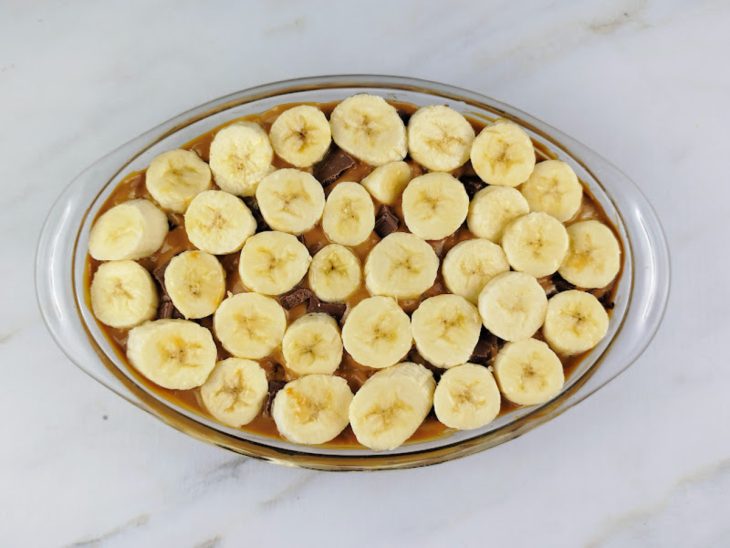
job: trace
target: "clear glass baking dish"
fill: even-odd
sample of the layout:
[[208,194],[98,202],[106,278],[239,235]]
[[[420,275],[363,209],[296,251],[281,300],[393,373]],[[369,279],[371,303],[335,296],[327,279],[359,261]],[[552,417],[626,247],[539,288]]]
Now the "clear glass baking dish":
[[[508,441],[553,418],[583,400],[631,365],[650,343],[662,319],[670,286],[669,252],[660,223],[652,207],[630,179],[601,156],[556,129],[515,108],[470,91],[434,82],[390,76],[353,75],[305,78],[269,84],[237,92],[196,107],[140,135],[94,163],[69,184],[53,206],[42,230],[36,257],[36,289],[40,309],[53,338],[73,363],[112,391],[175,428],[201,440],[250,456],[283,464],[331,470],[406,468],[432,464],[468,455]],[[444,103],[471,117],[492,120],[499,117],[512,119],[528,131],[532,137],[571,165],[617,227],[624,251],[623,273],[618,286],[608,337],[583,360],[566,383],[560,395],[545,405],[517,409],[501,416],[492,423],[478,430],[450,433],[434,439],[412,443],[390,452],[380,453],[364,449],[345,449],[302,446],[229,428],[160,398],[136,380],[104,335],[92,315],[85,298],[84,269],[90,224],[99,208],[124,175],[144,168],[155,155],[183,144],[230,119],[265,111],[278,104],[297,102],[331,102],[361,92],[376,93],[389,99],[421,105]]]

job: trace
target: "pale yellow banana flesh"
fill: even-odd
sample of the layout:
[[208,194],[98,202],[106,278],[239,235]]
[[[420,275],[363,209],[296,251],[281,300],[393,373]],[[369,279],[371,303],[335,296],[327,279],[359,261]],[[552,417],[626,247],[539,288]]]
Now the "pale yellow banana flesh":
[[406,225],[413,234],[425,240],[438,240],[453,234],[462,224],[467,216],[469,205],[469,199],[462,183],[452,176],[446,173],[428,173],[411,180],[403,193],[402,206]]
[[265,231],[248,238],[241,251],[239,263],[239,274],[244,284],[253,291],[266,295],[279,295],[290,290],[303,279],[307,272],[311,259],[307,248],[294,236],[287,233],[275,231]]
[[256,222],[248,207],[238,197],[222,191],[212,190],[200,193],[191,202],[185,214],[185,227],[189,240],[199,249],[212,254],[222,255],[239,251],[247,239],[256,232]]
[[497,275],[509,271],[510,267],[504,252],[500,246],[486,239],[475,238],[461,242],[449,250],[442,263],[442,275],[449,292],[461,296],[473,303],[477,303],[480,292],[489,281]]
[[493,421],[499,413],[501,405],[501,399],[499,389],[495,380],[488,368],[477,364],[466,363],[451,368],[442,374],[434,394],[434,410],[439,421],[451,428],[462,430],[467,430],[481,427]]
[[601,288],[607,286],[617,275],[620,269],[621,259],[621,251],[618,241],[610,228],[596,220],[576,222],[568,226],[567,231],[570,242],[568,252],[559,269],[560,275],[571,283],[582,288]]
[[229,358],[217,363],[215,368],[205,383],[200,387],[200,396],[206,408],[216,419],[229,426],[240,427],[250,423],[260,412],[268,393],[268,383],[264,369],[255,361],[237,358]]
[[140,324],[145,321],[153,319],[157,311],[158,301],[157,289],[149,272],[137,263],[130,260],[114,261],[101,264],[95,273],[90,286],[90,294],[92,309],[96,318],[103,323],[114,328],[130,328]]
[[544,342],[534,339],[525,339],[517,342],[511,342],[507,344],[500,350],[495,359],[494,364],[495,373],[502,393],[508,400],[520,405],[534,405],[547,402],[559,393],[564,383],[564,376],[562,364],[557,356]]
[[267,134],[259,125],[251,122],[237,122],[218,131],[210,144],[210,159],[209,164],[217,185],[224,191],[241,196],[253,196],[259,183],[272,169],[273,151]]
[[515,270],[528,273],[537,278],[551,275],[557,271],[568,251],[568,234],[564,226],[556,219],[545,213],[539,212],[534,212],[517,219],[506,227],[502,239],[502,245],[509,263]]
[[588,351],[597,345],[606,335],[609,323],[608,315],[601,303],[592,294],[581,291],[571,290],[559,293],[549,300],[543,332],[546,340],[554,351],[562,355],[573,355]]
[[408,126],[408,148],[411,157],[419,163],[431,171],[449,172],[463,165],[468,161],[475,133],[470,123],[459,113],[445,105],[434,105],[420,108],[411,116]]
[[331,132],[328,120],[319,108],[309,105],[300,105],[288,109],[280,114],[271,127],[269,135],[274,150],[278,156],[294,166],[301,168],[306,168],[321,160],[329,148],[331,140]]
[[269,226],[275,230],[298,235],[312,228],[321,218],[325,203],[324,192],[320,183],[310,174],[299,170],[287,168],[275,171],[261,180],[256,191],[256,198],[263,217]]
[[352,182],[341,182],[336,185],[328,195],[322,219],[322,227],[329,240],[340,245],[356,246],[368,239],[373,231],[375,220],[375,212],[373,203],[369,193],[361,184]]
[[176,308],[188,319],[199,319],[210,315],[214,313],[225,296],[226,279],[224,269],[216,257],[203,251],[191,250],[182,253],[172,258],[165,270],[164,277],[166,290]]
[[320,300],[327,302],[343,302],[362,285],[362,267],[356,255],[346,247],[336,244],[330,244],[318,251],[312,259],[308,273],[308,282],[310,288]]
[[297,375],[318,374],[331,374],[338,368],[342,359],[343,349],[339,327],[331,316],[321,313],[311,313],[303,316],[294,321],[287,329],[283,337],[282,348],[286,368]]
[[570,220],[578,211],[582,203],[583,190],[577,176],[569,164],[556,160],[548,160],[536,164],[535,168],[527,181],[520,187],[520,191],[526,199],[532,211],[542,211],[562,222]]
[[145,183],[146,187],[156,202],[164,208],[177,213],[184,213],[192,199],[198,194],[210,188],[212,176],[209,166],[193,151],[179,149],[160,154],[152,160],[146,172]]
[[516,272],[506,272],[495,277],[486,284],[479,296],[478,305],[480,315],[484,325],[489,331],[502,339],[509,341],[519,341],[530,337],[543,325],[547,307],[547,300],[545,292],[536,279],[528,274]]

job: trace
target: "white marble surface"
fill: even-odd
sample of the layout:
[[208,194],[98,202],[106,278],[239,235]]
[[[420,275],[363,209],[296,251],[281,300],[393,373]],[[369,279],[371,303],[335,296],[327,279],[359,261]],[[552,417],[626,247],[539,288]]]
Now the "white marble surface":
[[[725,340],[730,335],[728,225],[730,186],[727,182],[730,10],[727,0],[536,1],[412,2],[178,2],[4,1],[0,3],[0,236],[2,243],[0,337],[0,546],[108,545],[149,546],[328,545],[509,546],[726,546],[730,544],[730,405],[727,400],[730,372]],[[252,85],[296,76],[350,72],[403,74],[451,83],[490,94],[548,121],[607,156],[638,182],[663,219],[673,255],[673,291],[666,320],[650,349],[627,373],[573,410],[518,440],[470,458],[430,468],[380,474],[331,474],[285,468],[245,459],[187,438],[127,404],[72,366],[48,337],[34,302],[32,264],[38,231],[52,201],[72,177],[99,156],[166,118],[211,98]]]

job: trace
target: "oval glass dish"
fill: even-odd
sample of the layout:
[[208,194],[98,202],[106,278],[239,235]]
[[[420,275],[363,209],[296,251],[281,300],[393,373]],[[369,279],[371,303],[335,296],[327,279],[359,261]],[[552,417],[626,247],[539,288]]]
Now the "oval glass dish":
[[[656,214],[636,186],[625,175],[595,152],[546,124],[518,110],[477,93],[434,82],[387,76],[326,76],[286,81],[244,90],[196,107],[142,134],[96,162],[73,181],[55,203],[42,230],[36,258],[36,287],[40,309],[52,336],[69,358],[85,372],[125,399],[189,435],[251,457],[267,459],[277,463],[329,470],[404,468],[432,464],[475,453],[511,439],[562,413],[600,388],[632,364],[647,347],[662,320],[670,285],[668,248]],[[299,445],[230,428],[164,399],[138,381],[97,324],[85,299],[84,276],[90,226],[102,204],[126,174],[144,169],[157,154],[177,147],[230,120],[259,113],[283,103],[338,101],[357,93],[374,93],[391,100],[419,105],[446,104],[469,117],[486,121],[507,117],[522,126],[534,140],[571,165],[616,228],[624,251],[622,272],[607,337],[582,360],[557,397],[544,405],[520,408],[507,412],[478,430],[449,432],[436,438],[409,443],[393,451],[379,453],[363,448],[336,448]]]

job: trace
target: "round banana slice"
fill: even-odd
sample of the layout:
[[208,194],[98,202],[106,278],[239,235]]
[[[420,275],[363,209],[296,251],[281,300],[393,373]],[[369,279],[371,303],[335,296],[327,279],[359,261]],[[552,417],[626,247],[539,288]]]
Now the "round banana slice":
[[322,186],[311,174],[294,169],[286,169],[276,170],[267,176],[260,182],[256,191],[256,199],[265,221],[272,229],[293,234],[300,234],[312,228],[321,218],[325,203],[325,198]]
[[434,410],[439,421],[448,427],[460,430],[467,430],[481,427],[493,421],[499,413],[501,405],[501,397],[496,381],[487,367],[470,363],[466,363],[449,369],[441,377],[434,393]]
[[376,166],[403,159],[407,152],[405,126],[394,107],[387,103],[382,97],[365,94],[358,94],[345,99],[333,109],[330,119],[330,124],[333,141],[342,149],[364,162]]
[[356,362],[369,367],[378,368],[384,368],[393,365],[403,358],[409,351],[412,345],[412,340],[410,319],[392,298],[375,296],[362,300],[347,314],[342,331],[343,346]]
[[533,405],[547,402],[559,393],[564,383],[564,374],[561,362],[555,353],[544,342],[534,339],[527,339],[517,342],[507,343],[498,353],[494,362],[495,373],[502,393],[508,400],[519,405]]
[[165,270],[164,275],[165,288],[176,308],[188,319],[199,319],[213,314],[225,296],[226,284],[226,278],[224,269],[216,257],[206,252],[192,250],[183,252],[172,258]]
[[596,346],[606,335],[609,324],[608,314],[596,297],[583,291],[569,290],[557,294],[549,300],[543,332],[546,340],[552,349],[563,355],[573,355],[588,351]]
[[567,163],[556,160],[547,160],[537,164],[529,179],[520,187],[520,191],[526,199],[532,211],[538,211],[547,213],[562,222],[569,220],[578,212],[582,201],[583,189],[574,171]]
[[502,246],[509,263],[515,270],[528,273],[536,277],[548,276],[556,272],[564,259],[568,250],[568,235],[564,226],[556,219],[545,213],[539,212],[533,212],[514,221],[505,228],[502,240]]
[[239,293],[226,298],[221,304],[214,314],[213,325],[216,336],[226,350],[236,357],[258,359],[268,356],[282,341],[286,327],[286,313],[279,303],[272,298],[254,293]]
[[341,182],[334,187],[327,198],[322,219],[322,227],[329,240],[342,245],[356,246],[365,241],[373,231],[375,220],[374,206],[371,197],[365,188],[357,182]]
[[302,316],[292,323],[286,331],[283,338],[282,347],[286,368],[298,375],[319,374],[329,374],[334,372],[338,367],[342,359],[343,350],[339,327],[335,320],[327,314],[321,313],[314,313]]
[[396,202],[411,179],[411,168],[405,161],[394,161],[375,168],[372,172],[361,181],[361,183],[373,197],[380,202],[387,205],[392,205]]
[[168,233],[168,224],[166,215],[151,202],[144,199],[136,199],[125,202],[113,207],[101,215],[95,222],[90,231],[89,240],[89,253],[96,260],[104,261],[138,259],[150,256],[161,247]]
[[434,105],[419,108],[411,117],[408,124],[408,147],[410,155],[413,159],[431,171],[449,172],[461,166],[469,160],[471,147],[475,137],[474,129],[468,121],[458,112],[444,105]]
[[210,167],[214,175],[216,184],[224,191],[241,196],[253,196],[260,181],[265,176],[272,170],[273,150],[266,133],[258,124],[250,122],[237,122],[218,131],[210,144]]
[[265,231],[257,234],[249,238],[242,248],[239,263],[239,274],[244,284],[251,290],[268,295],[276,295],[287,292],[300,282],[307,272],[311,259],[307,248],[294,236],[288,233],[273,231]]
[[439,264],[438,258],[431,246],[415,235],[402,232],[395,232],[387,236],[373,248],[366,259],[365,268],[366,285],[371,294],[390,296],[399,299],[416,298],[432,286],[436,278]]
[[283,437],[295,443],[311,445],[326,443],[339,435],[349,423],[348,412],[353,395],[347,383],[342,377],[316,374],[303,377],[288,383],[277,393],[272,406],[272,415],[279,431]]
[[327,302],[343,302],[362,285],[362,268],[359,260],[352,251],[345,247],[337,244],[329,244],[316,253],[312,259],[308,274],[308,282],[310,288],[320,300]]
[[164,208],[179,213],[184,213],[192,199],[198,194],[211,187],[211,172],[209,166],[192,151],[179,149],[160,154],[152,160],[146,172],[145,183],[147,189],[154,199]]
[[421,391],[424,398],[428,401],[432,401],[436,384],[432,372],[423,365],[412,362],[402,362],[395,365],[380,370],[373,374],[370,378],[385,379],[402,376],[406,376],[415,382]]
[[137,263],[130,260],[114,261],[101,264],[95,272],[90,288],[91,305],[95,317],[104,324],[116,328],[131,328],[155,317],[158,304],[158,294],[153,280],[149,272]]
[[500,186],[489,186],[476,193],[471,201],[467,218],[467,225],[469,229],[475,236],[487,239],[497,243],[501,241],[504,229],[514,220],[529,213],[530,209],[527,201],[517,189]]
[[481,321],[477,308],[465,299],[457,295],[444,294],[425,299],[412,314],[412,332],[418,352],[433,365],[446,368],[465,363],[472,354],[480,335]]
[[510,270],[509,264],[502,248],[489,240],[477,238],[461,242],[449,250],[442,263],[442,275],[446,286],[451,293],[462,296],[473,303],[477,303],[479,294],[483,288],[494,276]]
[[299,168],[306,168],[321,160],[329,148],[331,140],[331,132],[329,123],[323,112],[314,106],[306,105],[301,105],[290,108],[281,113],[271,126],[269,136],[276,154],[287,162]]
[[481,179],[488,184],[515,187],[526,181],[534,169],[536,160],[534,148],[529,135],[516,124],[505,120],[500,120],[491,125],[484,128],[475,139],[472,146],[470,155],[473,168]]
[[519,272],[506,272],[495,277],[486,284],[479,296],[478,303],[478,309],[484,325],[491,333],[502,339],[509,341],[517,341],[531,337],[543,324],[547,307],[547,298],[545,292],[535,277],[528,274]]
[[569,249],[565,258],[559,269],[560,275],[569,282],[579,287],[586,288],[602,288],[609,284],[619,272],[621,263],[621,252],[619,244],[610,228],[598,221],[590,220],[575,223],[568,226],[567,231],[569,239]]
[[434,172],[417,177],[411,180],[403,193],[402,204],[405,223],[410,231],[421,238],[428,240],[436,240],[444,238],[454,233],[466,219],[469,206],[469,199],[462,183],[457,179],[446,173],[438,173]]
[[256,222],[250,210],[238,197],[223,191],[211,190],[202,192],[192,200],[185,214],[185,227],[189,240],[198,248],[211,254],[220,255],[232,253],[240,250],[246,240],[256,232]]
[[131,364],[148,379],[164,388],[184,390],[198,387],[204,383],[215,365],[217,357],[217,349],[209,330],[190,320],[166,319],[148,322],[129,330],[127,344],[127,356]]
[[224,424],[234,427],[241,427],[251,422],[259,413],[268,394],[268,383],[265,371],[257,362],[251,360],[236,358],[229,358],[218,363],[208,379],[200,388],[200,393],[203,403],[212,416]]

